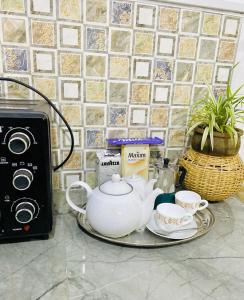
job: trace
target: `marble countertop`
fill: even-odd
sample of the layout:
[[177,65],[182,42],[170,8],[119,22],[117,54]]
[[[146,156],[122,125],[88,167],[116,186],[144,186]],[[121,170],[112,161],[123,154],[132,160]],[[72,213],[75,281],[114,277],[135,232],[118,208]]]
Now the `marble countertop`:
[[237,199],[233,198],[225,202],[211,204],[210,208],[216,216],[216,222],[212,230],[206,235],[192,242],[172,247],[156,249],[143,249],[125,248],[101,242],[88,236],[77,227],[75,216],[67,207],[62,193],[55,193],[55,226],[49,240],[40,240],[28,242],[5,244],[0,244],[0,300],[7,300],[49,299],[54,300],[78,299],[89,300],[157,300],[161,299],[174,300],[185,299],[190,300],[213,299],[230,300],[243,299],[244,291],[244,204]]

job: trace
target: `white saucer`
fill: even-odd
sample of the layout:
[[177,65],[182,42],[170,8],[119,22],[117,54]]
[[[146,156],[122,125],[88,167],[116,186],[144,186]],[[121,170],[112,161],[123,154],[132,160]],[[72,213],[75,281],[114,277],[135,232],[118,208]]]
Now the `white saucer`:
[[[148,224],[146,225],[147,229],[153,233],[154,234],[165,238],[172,239],[176,239],[174,240],[180,239],[184,239],[189,238],[193,236],[197,233],[197,224],[195,220],[194,220],[190,223],[184,226],[177,228],[177,231],[169,233],[167,232],[162,231],[157,225],[154,218],[156,211],[153,211],[153,212],[150,219]],[[188,229],[189,227],[189,230],[185,230],[179,231],[182,229]],[[190,229],[190,228],[194,228],[195,229]]]

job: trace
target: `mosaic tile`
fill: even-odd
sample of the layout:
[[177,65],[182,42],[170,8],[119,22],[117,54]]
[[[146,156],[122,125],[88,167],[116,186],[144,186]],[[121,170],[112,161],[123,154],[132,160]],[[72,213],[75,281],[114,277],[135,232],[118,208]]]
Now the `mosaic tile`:
[[[72,169],[76,170],[76,169],[80,170],[82,167],[82,160],[81,151],[74,151],[71,156],[70,158],[63,167],[64,170],[68,170]],[[68,152],[67,151],[63,151],[62,154],[62,158],[64,159],[68,154]]]
[[200,13],[198,12],[183,10],[182,14],[181,29],[182,32],[194,33],[198,33],[200,20]]
[[151,55],[153,54],[154,46],[154,34],[150,32],[141,32],[137,31],[134,35],[134,54],[141,55]]
[[[7,82],[7,89],[6,93],[8,97],[8,98],[21,99],[27,99],[30,97],[30,93],[29,90],[22,86],[13,82]],[[29,78],[27,77],[14,77],[14,78],[23,82],[24,83],[29,84]]]
[[89,151],[85,151],[85,165],[86,169],[95,169],[96,167],[96,161],[97,157],[96,152],[95,150],[87,150]]
[[136,21],[136,25],[137,27],[150,28],[154,28],[155,26],[156,7],[147,5],[137,4],[137,10]]
[[150,125],[156,127],[167,127],[168,123],[168,118],[169,108],[167,107],[151,107],[151,118]]
[[156,104],[165,104],[170,102],[171,90],[171,85],[161,84],[154,84],[153,87],[153,95],[152,102]]
[[59,190],[61,186],[60,181],[60,172],[56,172],[54,173],[53,171],[52,176],[52,184],[53,190]]
[[196,55],[197,43],[197,38],[184,36],[181,36],[179,40],[178,55],[179,58],[183,58],[194,59]]
[[180,148],[182,149],[167,149],[166,153],[166,157],[170,159],[171,163],[176,165],[177,164],[180,157],[182,157],[183,153],[184,153],[184,149]]
[[59,25],[60,39],[60,47],[69,48],[81,48],[82,44],[81,39],[82,41],[81,34],[81,26],[75,25],[61,24]]
[[39,15],[50,16],[53,14],[53,0],[30,0],[30,10],[31,14],[35,14]]
[[106,102],[106,83],[105,81],[97,80],[87,80],[86,83],[86,97],[85,95],[86,102]]
[[[74,139],[74,145],[76,149],[79,148],[80,148],[84,145],[82,145],[83,139],[83,130],[78,128],[74,128],[74,127],[72,128]],[[69,149],[71,145],[71,141],[70,134],[67,128],[65,127],[64,126],[61,130],[61,134],[62,148],[66,148]]]
[[225,40],[220,40],[219,47],[218,57],[218,61],[225,62],[225,61],[229,62],[233,62],[235,57],[236,47],[236,43],[235,41]]
[[[38,90],[42,92],[44,94],[50,99],[56,99],[56,80],[55,78],[39,77],[34,77],[33,79],[34,87]],[[41,99],[41,97],[39,95],[35,94],[35,99]]]
[[100,148],[104,147],[104,142],[105,134],[104,129],[87,129],[89,128],[85,129],[86,139],[86,148]]
[[199,54],[199,58],[205,60],[215,60],[216,56],[217,46],[218,40],[203,38],[200,41],[200,47]]
[[154,80],[159,81],[171,81],[173,77],[173,62],[171,61],[161,60],[155,60],[154,69]]
[[107,33],[106,29],[95,28],[93,27],[89,27],[87,28],[86,29],[86,50],[92,50],[101,51],[105,51],[107,47],[106,43],[107,39]]
[[129,66],[130,61],[128,57],[120,57],[110,56],[109,72],[109,76],[110,78],[121,79],[129,79],[130,71],[130,64]]
[[212,81],[214,66],[213,64],[201,63],[197,63],[196,67],[196,71],[195,82],[200,83],[206,83],[210,84]]
[[107,6],[108,2],[107,0],[84,0],[86,4],[86,20],[87,22],[98,23],[107,23],[107,16],[108,10]]
[[60,53],[59,58],[60,70],[60,74],[65,76],[66,75],[79,76],[81,73],[81,55],[77,53],[71,52],[62,52],[64,53]]
[[57,126],[53,127],[55,126],[52,126],[50,132],[51,130],[51,144],[53,149],[54,147],[54,149],[59,147],[59,141],[58,130]]
[[61,106],[62,112],[65,118],[70,125],[79,126],[83,125],[82,124],[81,107],[80,105],[70,105],[66,104]]
[[129,128],[128,135],[129,138],[146,138],[147,136],[147,130],[145,129],[139,129]]
[[175,8],[165,7],[160,7],[159,26],[159,30],[169,31],[173,31],[173,32],[177,30],[178,26],[179,13],[179,9]]
[[193,78],[194,63],[183,62],[179,62],[178,60],[177,64],[176,71],[176,81],[189,82],[191,82]]
[[150,101],[151,86],[150,84],[132,83],[132,84],[131,103],[146,104],[148,104]]
[[25,13],[25,1],[23,0],[1,0],[0,5],[1,11],[11,12],[16,13]]
[[173,127],[179,127],[186,126],[187,122],[188,115],[189,109],[185,107],[180,107],[178,108],[171,108],[171,119],[170,126]]
[[109,84],[109,102],[112,103],[127,103],[128,97],[129,87],[129,83],[119,82],[112,82],[112,80]]
[[81,99],[81,81],[76,79],[75,80],[65,79],[61,79],[61,96],[62,100],[68,100],[77,101]]
[[55,38],[55,26],[53,22],[52,22],[32,21],[31,25],[32,33],[32,44],[34,45],[41,46],[45,46],[54,47],[56,43]]
[[33,53],[33,58],[34,72],[43,73],[55,73],[55,53],[50,51],[46,51],[34,50]]
[[167,134],[167,129],[150,129],[150,137],[158,137],[164,140],[165,141]]
[[130,126],[146,126],[148,121],[148,107],[144,107],[140,106],[135,107],[131,106],[130,109]]
[[65,189],[69,186],[74,182],[83,180],[83,173],[81,172],[64,172],[63,175],[63,185]]
[[97,175],[95,171],[86,171],[85,174],[85,182],[89,184],[88,185],[92,188],[95,188],[97,185]]
[[169,129],[168,140],[168,147],[183,147],[185,142],[185,139],[186,129],[182,128],[178,128],[176,129]]
[[127,138],[127,129],[120,129],[108,128],[107,131],[107,138]]
[[216,83],[227,83],[230,75],[231,67],[232,66],[223,66],[225,65],[221,66],[219,65],[218,67],[217,65],[215,80]]
[[191,94],[191,85],[175,85],[174,88],[172,104],[177,105],[177,104],[182,105],[188,105],[190,104]]
[[118,127],[123,127],[127,125],[127,107],[117,106],[111,106],[109,107],[108,124],[109,126]]
[[26,43],[27,40],[26,35],[26,27],[25,20],[23,19],[6,18],[2,18],[2,28],[3,42],[14,43]]
[[175,52],[176,37],[174,36],[164,35],[160,34],[159,36],[158,34],[157,49],[157,55],[170,56],[174,56]]
[[227,37],[237,37],[239,31],[240,23],[240,18],[229,16],[225,16],[224,23],[223,31],[223,35]]
[[217,14],[214,14],[204,13],[203,17],[202,34],[210,35],[211,36],[215,36],[219,35],[221,22],[221,15]]
[[135,60],[134,58],[133,71],[134,77],[135,79],[139,79],[150,80],[151,78],[151,70],[152,62],[151,60],[143,59],[136,58]]
[[104,126],[105,124],[105,107],[95,106],[87,106],[85,107],[86,119],[86,126]]
[[208,95],[208,88],[205,86],[194,86],[193,99],[194,102],[204,98],[204,97]]
[[110,38],[110,51],[116,53],[120,53],[129,54],[131,53],[132,41],[131,42],[132,36],[131,31],[127,30],[125,30],[111,29]]
[[71,20],[80,21],[81,19],[81,1],[79,0],[60,0],[56,3],[59,5],[59,18],[63,19],[67,19]]
[[6,72],[27,72],[28,70],[28,53],[26,49],[16,48],[3,48],[4,66],[5,73]]
[[132,22],[132,12],[133,4],[130,2],[112,1],[112,6],[111,23],[113,24],[126,26],[130,26]]
[[213,93],[215,97],[216,98],[220,96],[225,96],[226,94],[226,86],[214,86],[213,89]]
[[105,77],[106,73],[106,56],[98,55],[94,55],[94,54],[92,55],[86,55],[86,76],[97,77]]

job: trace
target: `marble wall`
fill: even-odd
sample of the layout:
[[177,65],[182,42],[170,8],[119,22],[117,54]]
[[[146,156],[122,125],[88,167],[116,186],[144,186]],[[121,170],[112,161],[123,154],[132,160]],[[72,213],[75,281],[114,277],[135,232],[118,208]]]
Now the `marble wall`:
[[[45,94],[57,105],[73,128],[75,139],[75,150],[71,159],[60,172],[54,174],[54,188],[65,187],[74,180],[83,179],[93,184],[95,176],[94,161],[96,150],[106,147],[106,137],[134,137],[157,136],[165,138],[165,146],[151,148],[152,157],[160,151],[164,155],[173,158],[177,157],[188,144],[185,135],[190,105],[206,93],[206,82],[210,85],[216,94],[222,93],[227,81],[231,67],[234,63],[240,28],[240,16],[216,11],[209,11],[197,8],[179,7],[161,2],[146,1],[96,0],[0,0],[0,23],[0,74],[16,78],[33,85]],[[52,143],[54,164],[64,158],[69,150],[70,140],[64,125],[53,114],[52,127]],[[13,83],[0,83],[1,98],[38,99],[38,96]]]

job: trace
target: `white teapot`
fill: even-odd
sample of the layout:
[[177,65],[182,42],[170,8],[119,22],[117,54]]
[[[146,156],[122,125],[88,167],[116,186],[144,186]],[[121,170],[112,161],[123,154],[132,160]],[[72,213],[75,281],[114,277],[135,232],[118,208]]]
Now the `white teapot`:
[[[133,187],[133,186],[121,178],[119,174],[113,174],[112,179],[104,183],[92,190],[90,186],[85,182],[79,181],[72,183],[68,188],[66,192],[66,199],[69,205],[75,210],[83,214],[86,214],[89,224],[98,232],[105,236],[116,238],[127,235],[133,231],[141,228],[148,223],[150,217],[153,209],[155,198],[164,191],[158,189],[152,190],[146,198],[142,198],[138,192]],[[73,203],[70,197],[70,191],[72,187],[76,187],[79,186],[86,188],[88,201],[85,210],[79,207]]]

